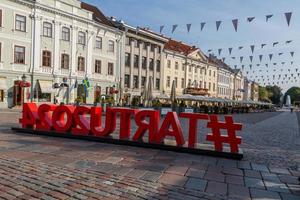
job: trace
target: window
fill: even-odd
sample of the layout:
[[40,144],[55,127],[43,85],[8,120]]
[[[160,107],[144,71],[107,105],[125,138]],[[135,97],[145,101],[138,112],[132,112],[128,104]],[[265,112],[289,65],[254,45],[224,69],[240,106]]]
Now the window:
[[195,73],[197,73],[197,67],[195,67],[194,72]]
[[125,44],[129,46],[130,44],[130,39],[131,38],[127,37],[126,38]]
[[192,70],[192,67],[190,65],[189,67],[189,72],[193,71]]
[[215,71],[213,71],[213,77],[215,77]]
[[155,85],[157,90],[161,89],[160,88],[160,79],[156,79],[156,84]]
[[146,83],[146,77],[142,76],[141,79],[141,86],[144,87],[145,87]]
[[63,27],[62,30],[62,40],[66,41],[70,41],[70,29],[66,27]]
[[170,87],[170,76],[167,76],[167,81],[166,86],[169,87]]
[[146,57],[142,57],[142,68],[145,69],[147,68],[147,58]]
[[108,75],[114,75],[114,64],[109,62],[108,65]]
[[206,82],[204,82],[204,89],[206,89]]
[[2,10],[0,10],[0,27],[2,27]]
[[186,70],[185,69],[185,67],[182,63],[182,71]]
[[69,55],[67,54],[62,54],[61,57],[61,68],[64,69],[69,69]]
[[175,62],[175,70],[178,70],[178,66],[179,66],[178,62]]
[[176,76],[174,80],[175,80],[175,88],[177,88],[178,78]]
[[110,40],[109,39],[108,48],[109,53],[110,52],[114,52],[114,41]]
[[134,67],[137,68],[139,67],[139,56],[138,55],[134,55]]
[[85,45],[86,41],[86,36],[84,32],[79,32],[78,35],[78,43],[84,45]]
[[167,60],[167,67],[170,68],[171,68],[171,61],[169,60]]
[[3,102],[4,100],[4,90],[0,90],[0,102]]
[[202,81],[199,82],[199,87],[202,88]]
[[101,60],[95,60],[95,73],[96,73],[100,74],[101,72]]
[[154,69],[154,59],[151,58],[150,61],[149,65],[149,69],[152,70]]
[[130,53],[125,53],[125,66],[129,67],[130,65]]
[[215,83],[213,83],[213,90],[215,93]]
[[78,71],[85,71],[85,58],[80,56],[79,58],[78,56]]
[[211,76],[211,70],[209,70],[209,76]]
[[133,76],[133,84],[134,88],[138,88],[138,83],[139,85],[138,80],[138,76]]
[[102,38],[100,37],[96,37],[96,42],[95,47],[98,49],[102,49]]
[[156,69],[157,72],[160,72],[161,65],[160,60],[157,60],[157,64]]
[[125,74],[124,82],[124,86],[129,88],[130,86],[130,75]]
[[209,81],[209,90],[211,90],[211,83]]
[[15,28],[17,31],[21,31],[25,32],[26,30],[26,18],[25,16],[17,15],[16,14],[15,24]]
[[25,64],[25,47],[17,46],[15,46],[14,51],[14,62],[18,64]]
[[161,53],[161,48],[162,47],[158,46],[158,53]]
[[154,44],[151,44],[150,49],[151,52],[154,52],[155,46]]
[[139,43],[138,40],[134,40],[134,47],[138,47],[137,48],[139,47]]
[[191,79],[188,79],[188,85],[191,86]]
[[44,22],[43,25],[43,36],[48,37],[50,37],[51,39],[52,35],[52,24],[48,22]]
[[50,51],[46,51],[46,50],[42,52],[42,66],[49,67],[51,67],[51,52]]
[[184,88],[185,87],[184,78],[182,78],[181,81],[181,88]]
[[147,45],[148,47],[149,43],[144,42],[143,47],[144,50],[147,50]]

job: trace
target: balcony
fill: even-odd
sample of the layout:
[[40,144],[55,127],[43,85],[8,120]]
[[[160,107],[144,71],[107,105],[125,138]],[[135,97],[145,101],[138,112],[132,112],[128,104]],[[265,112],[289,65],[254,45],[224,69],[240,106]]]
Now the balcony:
[[69,69],[61,69],[61,75],[69,75],[70,71]]
[[42,73],[51,74],[52,74],[53,70],[53,68],[51,67],[43,67],[43,65],[40,69]]

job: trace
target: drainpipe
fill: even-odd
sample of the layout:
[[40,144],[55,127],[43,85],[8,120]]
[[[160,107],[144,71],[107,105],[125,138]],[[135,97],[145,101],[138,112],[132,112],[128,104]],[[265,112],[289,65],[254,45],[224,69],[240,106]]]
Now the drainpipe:
[[36,24],[36,1],[33,1],[34,10],[33,17],[33,24],[32,33],[33,31],[32,36],[32,65],[31,74],[31,78],[30,83],[31,81],[30,97],[30,101],[33,102],[33,89],[34,75],[35,59],[35,40],[36,34],[35,36]]

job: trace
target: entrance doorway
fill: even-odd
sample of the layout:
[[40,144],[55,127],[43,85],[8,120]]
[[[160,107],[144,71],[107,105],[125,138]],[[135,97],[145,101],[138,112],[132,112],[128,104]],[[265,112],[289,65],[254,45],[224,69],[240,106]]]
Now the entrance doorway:
[[14,81],[13,97],[13,106],[18,106],[22,105],[22,104],[24,97],[23,93],[23,89],[24,88],[20,87],[20,80],[15,80],[17,81]]
[[96,86],[95,88],[94,97],[94,102],[99,103],[101,99],[101,87],[100,86]]

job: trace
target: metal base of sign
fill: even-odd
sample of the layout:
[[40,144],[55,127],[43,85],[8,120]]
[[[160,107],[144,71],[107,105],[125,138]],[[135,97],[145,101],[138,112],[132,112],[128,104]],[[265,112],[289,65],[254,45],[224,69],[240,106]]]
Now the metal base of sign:
[[[148,143],[140,141],[125,140],[121,140],[113,137],[102,137],[88,136],[76,135],[69,133],[60,133],[53,131],[45,131],[29,129],[19,128],[13,127],[12,130],[16,132],[28,134],[48,136],[55,137],[60,137],[65,138],[92,141],[121,145],[133,146],[138,147],[147,148],[158,149],[176,152],[182,153],[186,153],[202,155],[210,156],[227,158],[231,159],[240,160],[243,158],[243,154],[241,148],[239,153],[229,153],[228,148],[224,148],[225,151],[221,152],[212,150],[211,145],[205,145],[211,148],[189,148],[185,146],[179,147],[174,145],[164,144],[158,144]],[[200,145],[203,146],[203,144]]]

